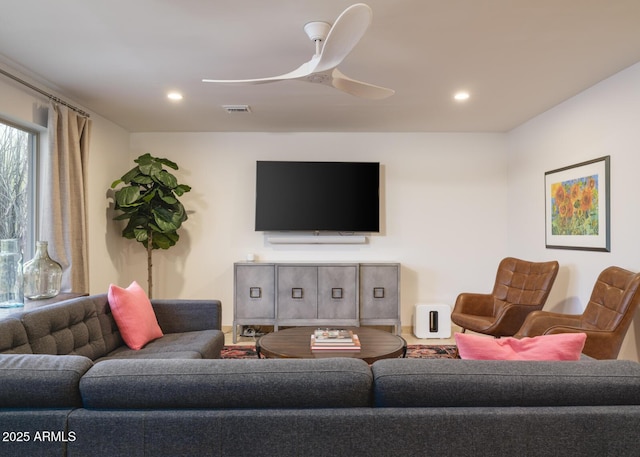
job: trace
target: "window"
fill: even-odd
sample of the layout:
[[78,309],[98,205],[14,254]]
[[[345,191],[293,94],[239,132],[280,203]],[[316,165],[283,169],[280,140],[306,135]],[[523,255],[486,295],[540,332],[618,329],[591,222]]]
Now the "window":
[[0,121],[0,239],[16,238],[20,240],[24,258],[28,259],[32,257],[36,236],[35,230],[36,198],[36,155],[37,133]]

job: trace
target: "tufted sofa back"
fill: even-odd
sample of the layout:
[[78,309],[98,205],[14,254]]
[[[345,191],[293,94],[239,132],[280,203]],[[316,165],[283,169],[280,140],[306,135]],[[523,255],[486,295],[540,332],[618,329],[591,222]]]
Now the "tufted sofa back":
[[[0,351],[58,355],[81,355],[94,360],[105,355],[123,344],[123,342],[112,315],[109,307],[106,294],[89,297],[82,297],[62,303],[34,309],[24,313],[19,317],[24,330],[30,352],[26,347],[18,345],[14,348],[8,347],[10,343],[0,344]],[[13,329],[15,334],[20,336],[19,329]],[[18,338],[18,343],[22,340]]]
[[89,296],[94,303],[97,318],[100,324],[100,327],[105,344],[106,352],[108,353],[125,344],[121,336],[118,328],[109,306],[107,294]]
[[27,335],[24,327],[20,320],[19,319],[19,315],[0,320],[0,353],[15,354],[32,354],[33,352],[29,343]]

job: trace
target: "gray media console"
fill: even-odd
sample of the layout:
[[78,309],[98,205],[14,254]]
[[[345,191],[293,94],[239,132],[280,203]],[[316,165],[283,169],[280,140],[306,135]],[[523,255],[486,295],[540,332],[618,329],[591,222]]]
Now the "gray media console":
[[396,333],[401,333],[400,312],[400,263],[258,263],[240,262],[234,264],[234,304],[233,343],[237,342],[237,327],[247,325],[270,325],[277,331],[279,326],[340,326],[385,325],[394,326]]

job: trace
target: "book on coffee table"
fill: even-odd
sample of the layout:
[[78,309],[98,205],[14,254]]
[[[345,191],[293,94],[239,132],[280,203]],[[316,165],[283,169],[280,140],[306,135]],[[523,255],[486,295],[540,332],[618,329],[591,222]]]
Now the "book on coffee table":
[[337,341],[346,342],[351,342],[353,335],[352,331],[347,330],[343,329],[335,329],[328,328],[324,329],[318,329],[314,331],[314,335],[317,342],[333,342]]
[[342,339],[331,339],[319,341],[314,333],[314,335],[311,335],[311,350],[346,350],[357,351],[361,349],[361,345],[357,335],[353,333],[348,340]]

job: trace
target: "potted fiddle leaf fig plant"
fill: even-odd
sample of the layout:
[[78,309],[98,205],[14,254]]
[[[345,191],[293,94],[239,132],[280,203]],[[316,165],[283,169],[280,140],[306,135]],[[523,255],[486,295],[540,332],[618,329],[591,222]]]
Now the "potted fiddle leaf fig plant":
[[137,165],[111,184],[111,189],[124,185],[114,192],[115,210],[122,212],[113,220],[129,220],[122,232],[123,237],[134,240],[143,244],[147,252],[148,282],[148,294],[151,299],[153,286],[152,275],[152,250],[157,249],[168,249],[176,244],[179,239],[178,229],[187,218],[186,210],[178,198],[192,189],[189,185],[179,184],[177,178],[164,168],[167,167],[177,171],[179,168],[176,163],[165,158],[156,158],[147,153],[140,156],[134,161]]

